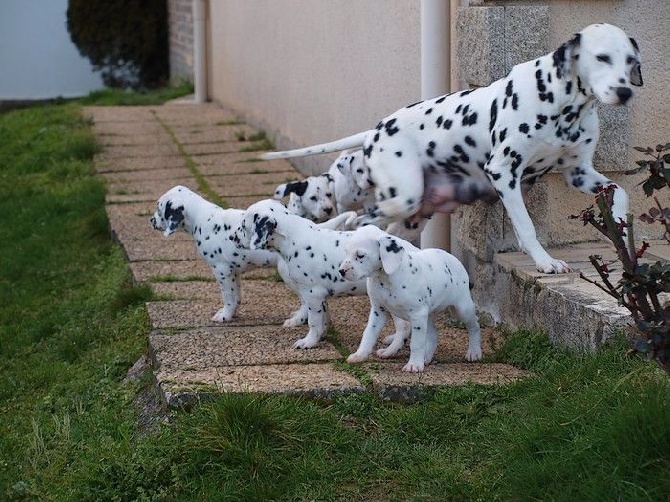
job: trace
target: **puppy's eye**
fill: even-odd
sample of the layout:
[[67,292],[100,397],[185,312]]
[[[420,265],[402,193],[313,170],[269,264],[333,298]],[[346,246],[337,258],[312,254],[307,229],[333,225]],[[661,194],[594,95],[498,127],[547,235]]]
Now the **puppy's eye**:
[[309,199],[313,201],[317,201],[317,197],[315,196],[311,196]]
[[332,197],[332,193],[329,192],[325,194],[327,198],[328,196],[328,198]]
[[359,252],[358,251],[355,255],[356,259],[360,260],[364,258],[365,256],[365,255]]
[[626,60],[626,63],[629,65],[631,65],[637,62],[633,57],[629,56],[628,56]]
[[358,173],[363,173],[363,169],[361,168],[359,168],[355,171]]
[[609,55],[604,54],[600,54],[596,56],[596,58],[597,60],[603,63],[610,64],[612,63],[611,58]]

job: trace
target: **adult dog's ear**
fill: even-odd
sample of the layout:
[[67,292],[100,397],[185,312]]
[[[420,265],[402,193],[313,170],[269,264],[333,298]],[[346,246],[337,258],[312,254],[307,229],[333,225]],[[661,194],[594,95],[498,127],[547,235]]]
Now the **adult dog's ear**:
[[640,53],[638,45],[635,39],[631,37],[630,41],[636,52],[636,60],[633,64],[631,69],[630,80],[631,84],[635,86],[643,86],[643,81],[641,71],[640,57]]
[[266,216],[255,218],[259,215],[254,215],[254,234],[250,240],[250,249],[267,249],[270,240],[274,234],[277,227],[276,219]]
[[167,226],[164,232],[164,236],[169,236],[177,230],[183,225],[184,217],[184,205],[177,206],[173,206],[172,201],[167,201],[165,205],[164,216],[167,223]]
[[557,68],[557,75],[560,79],[565,75],[571,72],[573,60],[580,45],[581,39],[581,34],[577,33],[567,42],[563,44],[553,52],[553,60],[554,64]]
[[276,199],[280,199],[292,193],[294,193],[299,196],[304,195],[308,185],[308,181],[298,181],[286,183],[278,186],[275,192],[274,197]]
[[378,240],[380,247],[380,257],[383,269],[386,274],[391,275],[400,267],[403,255],[405,251],[403,247],[399,246],[397,239],[389,235],[385,235]]

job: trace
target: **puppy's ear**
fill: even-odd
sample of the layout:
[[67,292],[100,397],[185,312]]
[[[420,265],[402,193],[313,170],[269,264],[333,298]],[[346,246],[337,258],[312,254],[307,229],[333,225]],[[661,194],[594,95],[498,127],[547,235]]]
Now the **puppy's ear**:
[[634,63],[631,69],[630,81],[632,85],[637,86],[642,86],[643,84],[642,74],[641,73],[640,54],[638,45],[635,39],[631,37],[630,41],[636,52],[637,59]]
[[556,49],[553,54],[553,61],[558,70],[557,73],[559,78],[571,72],[571,68],[573,59],[576,55],[577,49],[579,48],[581,40],[581,34],[578,33],[573,36],[573,38]]
[[250,249],[265,249],[269,246],[269,241],[274,234],[277,227],[277,223],[275,219],[267,216],[263,216],[258,218],[254,218],[254,234],[250,241]]
[[380,258],[384,272],[389,275],[393,274],[400,267],[405,248],[399,246],[397,239],[389,235],[384,235],[378,240],[380,247]]
[[184,206],[182,205],[177,206],[173,205],[172,201],[167,201],[165,207],[164,213],[164,217],[167,223],[167,226],[164,232],[164,236],[169,236],[177,230],[183,225],[184,219]]
[[286,183],[278,186],[275,192],[274,198],[279,199],[288,195],[294,193],[299,196],[304,195],[308,185],[308,181],[304,180],[302,181],[298,181]]

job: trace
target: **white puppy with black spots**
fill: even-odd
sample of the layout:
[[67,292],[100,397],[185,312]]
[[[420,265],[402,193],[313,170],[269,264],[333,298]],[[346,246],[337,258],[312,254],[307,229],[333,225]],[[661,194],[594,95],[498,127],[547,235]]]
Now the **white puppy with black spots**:
[[[540,243],[522,196],[542,175],[555,168],[562,170],[569,185],[587,194],[597,193],[601,187],[614,184],[610,179],[596,171],[593,165],[593,156],[599,136],[599,126],[596,104],[623,105],[633,96],[633,86],[642,86],[638,44],[618,27],[607,24],[596,24],[587,27],[554,51],[544,56],[515,66],[507,76],[485,87],[455,93],[415,103],[401,109],[379,122],[376,128],[332,142],[297,150],[264,154],[265,159],[294,157],[361,147],[375,187],[377,206],[359,219],[359,224],[380,223],[416,216],[423,217],[436,212],[451,212],[461,204],[470,204],[477,200],[488,202],[501,200],[511,221],[520,246],[535,262],[537,269],[545,273],[566,272],[570,268],[565,262],[552,258]],[[615,219],[626,219],[627,195],[623,189],[615,186],[613,212]]]
[[338,213],[352,210],[357,211],[362,209],[366,211],[374,206],[375,200],[373,185],[369,175],[369,170],[365,164],[362,149],[351,152],[342,152],[329,168],[328,173],[333,179],[333,192]]
[[[469,277],[463,265],[452,255],[440,249],[429,249],[421,250],[404,240],[369,225],[356,230],[353,237],[345,243],[346,255],[339,267],[340,276],[355,282],[365,278],[371,306],[368,322],[357,350],[346,359],[351,363],[364,362],[371,354],[387,318],[387,312],[395,316],[409,321],[411,327],[410,358],[402,370],[408,372],[422,372],[426,364],[431,362],[437,346],[437,334],[433,316],[451,306],[456,317],[465,323],[469,337],[469,345],[465,356],[468,361],[476,361],[482,358],[480,329],[469,287]],[[402,347],[405,340],[396,334],[388,347],[377,351],[378,356],[384,358],[393,357]]]
[[156,211],[150,221],[154,229],[163,231],[166,237],[180,229],[192,236],[198,252],[209,266],[218,282],[224,306],[217,311],[211,319],[216,322],[231,321],[235,316],[241,299],[240,284],[240,274],[253,267],[262,266],[275,266],[277,262],[277,254],[264,250],[251,250],[243,248],[231,238],[242,220],[245,211],[238,209],[224,209],[217,205],[208,201],[198,194],[183,186],[178,185],[169,190],[158,199]]
[[333,217],[337,214],[335,198],[334,197],[334,179],[330,174],[326,173],[318,176],[310,176],[302,180],[285,183],[278,186],[275,191],[274,198],[279,200],[289,195],[288,209],[293,213],[317,222],[321,222]]
[[[316,346],[326,331],[328,323],[327,297],[361,295],[366,293],[366,280],[347,281],[340,275],[338,267],[345,255],[344,247],[353,235],[353,231],[338,231],[320,226],[287,210],[280,202],[273,200],[263,200],[248,207],[244,217],[234,236],[235,242],[253,251],[272,250],[278,252],[278,270],[289,287],[299,295],[302,309],[294,313],[295,322],[306,313],[309,332],[295,343],[293,347],[304,349]],[[395,338],[405,339],[409,330],[409,323],[397,318]]]

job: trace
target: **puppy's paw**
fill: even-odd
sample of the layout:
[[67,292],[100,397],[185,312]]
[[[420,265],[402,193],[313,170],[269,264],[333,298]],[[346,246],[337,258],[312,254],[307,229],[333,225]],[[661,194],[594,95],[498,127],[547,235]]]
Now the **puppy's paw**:
[[361,363],[367,360],[368,356],[368,354],[358,353],[359,352],[354,352],[347,357],[347,362],[353,364]]
[[217,322],[224,322],[231,321],[235,315],[235,311],[231,309],[224,308],[218,310],[216,314],[211,318],[212,321]]
[[475,348],[469,348],[466,353],[465,357],[467,361],[472,362],[482,360],[483,354],[480,346]]
[[309,335],[296,341],[293,346],[294,349],[307,349],[315,347],[318,343],[318,340],[312,338]]
[[385,337],[382,342],[387,345],[391,345],[393,342],[396,336],[397,335],[393,334]]
[[399,350],[394,347],[390,346],[385,348],[379,349],[376,351],[376,355],[381,358],[385,359],[390,358],[394,356],[398,353]]
[[425,371],[424,370],[424,364],[423,362],[419,363],[414,363],[410,361],[402,368],[402,371],[407,372],[416,373]]

